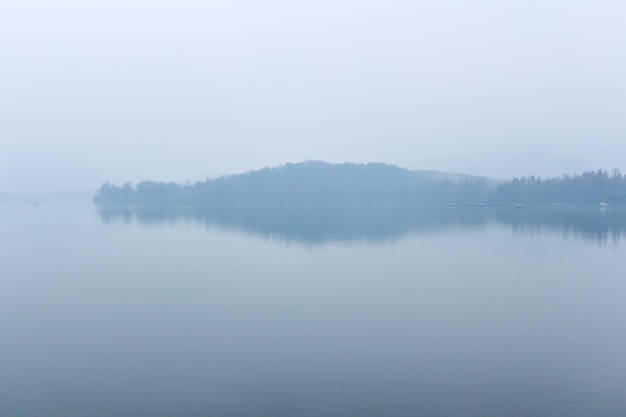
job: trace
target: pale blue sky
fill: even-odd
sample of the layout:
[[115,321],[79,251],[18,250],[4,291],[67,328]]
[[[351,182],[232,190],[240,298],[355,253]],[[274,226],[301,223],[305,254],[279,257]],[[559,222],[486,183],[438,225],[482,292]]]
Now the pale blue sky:
[[530,174],[551,175],[573,170],[626,167],[626,3],[621,1],[371,1],[342,0],[306,2],[286,1],[147,1],[143,0],[69,1],[2,0],[0,10],[0,191],[35,191],[78,188],[96,189],[104,179],[118,182],[154,179],[185,181],[308,159],[335,161],[381,161],[419,169],[440,169],[498,176]]

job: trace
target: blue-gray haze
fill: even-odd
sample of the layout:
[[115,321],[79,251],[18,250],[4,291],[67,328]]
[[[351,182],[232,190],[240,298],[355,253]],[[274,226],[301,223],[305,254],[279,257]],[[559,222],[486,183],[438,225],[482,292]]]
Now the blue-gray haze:
[[222,0],[214,1],[153,1],[3,0],[0,7],[0,192],[96,189],[103,180],[136,182],[143,179],[186,181],[309,159],[343,162],[381,161],[416,169],[435,169],[501,177],[516,175],[555,175],[623,165],[626,128],[626,24],[626,5],[620,1],[400,1],[323,0],[312,2]]
[[[365,203],[320,205],[318,200],[289,205],[212,205],[128,208],[49,204],[40,196],[26,204],[0,204],[0,416],[95,416],[346,416],[623,416],[626,412],[626,329],[624,245],[626,214],[615,204],[539,207],[507,205],[499,208]],[[491,0],[398,1],[165,0],[0,0],[0,201],[25,202],[12,193],[61,193],[68,198],[91,196],[104,180],[120,184],[148,179],[181,183],[303,160],[358,163],[378,161],[412,169],[452,171],[501,178],[516,175],[550,176],[624,166],[626,127],[626,3],[619,1],[564,0],[511,2]]]

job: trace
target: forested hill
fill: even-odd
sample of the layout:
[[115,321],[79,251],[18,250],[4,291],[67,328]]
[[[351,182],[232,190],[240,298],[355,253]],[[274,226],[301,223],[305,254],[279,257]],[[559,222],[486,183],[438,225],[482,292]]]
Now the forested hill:
[[600,170],[572,176],[566,175],[557,178],[545,179],[534,177],[515,178],[496,187],[490,199],[495,204],[502,203],[519,202],[537,204],[565,204],[592,205],[602,203],[614,205],[626,205],[626,177],[621,174],[618,169],[614,169],[610,174],[606,171]]
[[191,206],[198,207],[219,204],[299,203],[340,204],[382,204],[389,203],[479,205],[546,204],[570,204],[591,205],[600,203],[615,204],[626,204],[626,177],[616,170],[611,173],[599,170],[578,175],[547,179],[536,178],[531,176],[500,183],[488,178],[409,170],[398,166],[379,163],[357,164],[350,163],[336,164],[316,161],[285,165],[183,185],[145,180],[134,186],[127,184],[120,186],[104,183],[97,192],[93,202],[98,204],[121,205]]
[[217,204],[248,203],[318,203],[322,204],[337,203],[443,203],[484,202],[494,185],[493,180],[476,177],[447,175],[430,171],[411,171],[397,166],[380,163],[357,164],[349,163],[336,164],[314,161],[310,161],[215,178],[186,185],[151,181],[143,181],[134,186],[127,184],[120,186],[104,183],[97,192],[93,202],[100,204],[125,205],[166,205],[173,206],[188,205],[197,206]]

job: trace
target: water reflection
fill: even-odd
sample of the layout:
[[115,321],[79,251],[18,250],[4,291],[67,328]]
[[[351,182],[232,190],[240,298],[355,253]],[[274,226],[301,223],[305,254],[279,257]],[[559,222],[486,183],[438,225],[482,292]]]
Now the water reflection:
[[[620,242],[625,229],[624,213],[617,209],[440,207],[331,207],[327,206],[221,207],[203,211],[194,209],[98,209],[41,205],[1,208],[0,229],[8,238],[0,251],[0,352],[0,408],[2,416],[255,416],[505,416],[605,417],[623,415],[626,383],[626,323],[624,257],[620,250],[598,250],[594,242]],[[390,245],[332,244],[341,240],[401,241]],[[269,244],[253,235],[300,242],[296,244]],[[560,237],[590,240],[591,245],[561,244]],[[310,251],[305,242],[331,243]],[[517,239],[512,234],[542,234],[536,238]],[[219,226],[243,233],[213,233]]]
[[626,233],[626,209],[617,207],[613,208],[579,207],[531,207],[520,210],[496,210],[492,212],[494,217],[500,225],[509,227],[514,233],[531,234],[539,234],[543,232],[559,233],[563,238],[580,238],[584,240],[594,241],[601,245],[609,243],[619,244]]
[[218,227],[239,230],[269,238],[309,244],[323,244],[335,241],[347,242],[356,241],[382,242],[399,239],[412,234],[436,233],[448,230],[479,229],[495,225],[508,228],[514,233],[537,235],[543,233],[556,233],[565,238],[579,238],[603,244],[619,244],[626,233],[626,209],[621,208],[569,207],[526,207],[522,209],[475,207],[428,207],[405,205],[356,206],[332,205],[288,204],[290,205],[220,206],[199,209],[190,207],[182,208],[145,207],[124,208],[98,207],[98,212],[103,223],[136,223],[147,226],[191,222],[209,227]]

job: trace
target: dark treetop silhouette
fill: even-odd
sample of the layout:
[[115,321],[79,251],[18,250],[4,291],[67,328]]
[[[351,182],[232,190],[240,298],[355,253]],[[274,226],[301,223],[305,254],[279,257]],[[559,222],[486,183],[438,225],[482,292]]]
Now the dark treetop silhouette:
[[610,174],[606,171],[587,172],[580,175],[543,179],[533,176],[502,182],[487,178],[458,174],[449,174],[432,171],[413,171],[393,165],[379,163],[357,164],[347,163],[339,164],[311,161],[216,178],[189,185],[151,181],[143,181],[134,186],[127,184],[118,186],[105,182],[97,192],[93,202],[99,204],[133,206],[189,206],[200,207],[219,204],[302,203],[331,204],[448,204],[471,205],[554,204],[596,205],[600,203],[613,204],[626,204],[626,178],[616,169]]

